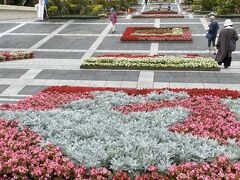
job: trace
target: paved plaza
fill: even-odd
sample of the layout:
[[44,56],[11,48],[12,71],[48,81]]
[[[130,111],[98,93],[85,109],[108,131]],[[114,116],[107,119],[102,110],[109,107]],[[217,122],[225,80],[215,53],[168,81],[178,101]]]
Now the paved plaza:
[[[215,57],[207,52],[207,41],[205,36],[208,23],[205,18],[184,12],[177,2],[172,8],[184,14],[185,18],[163,19],[133,19],[128,15],[120,16],[117,25],[117,33],[111,34],[111,25],[108,19],[90,20],[50,20],[42,22],[38,22],[34,20],[12,21],[0,21],[0,51],[11,50],[29,50],[34,52],[36,57],[35,59],[16,61],[0,62],[0,103],[15,103],[20,99],[33,94],[49,86],[62,85],[80,86],[103,87],[142,88],[157,88],[170,87],[175,88],[179,87],[186,88],[227,88],[240,90],[240,44],[238,40],[236,52],[233,55],[233,59],[232,66],[228,69],[223,69],[219,72],[187,71],[169,71],[103,70],[84,70],[79,68],[84,59],[96,55],[125,53],[134,54],[145,54],[149,55],[162,54],[176,55],[193,53],[205,56]],[[185,26],[189,26],[193,37],[193,42],[181,43],[183,42],[162,42],[158,43],[146,42],[121,42],[120,38],[126,27],[131,26],[148,26],[152,27]],[[240,33],[240,19],[233,19],[235,29]],[[222,29],[225,19],[218,19]],[[141,4],[135,8],[141,12]],[[157,7],[157,5],[150,5],[146,8]]]

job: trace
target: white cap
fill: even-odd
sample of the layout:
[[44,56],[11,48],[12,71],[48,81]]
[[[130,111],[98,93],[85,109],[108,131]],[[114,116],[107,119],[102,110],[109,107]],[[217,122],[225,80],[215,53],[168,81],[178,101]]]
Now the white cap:
[[114,8],[110,8],[110,11],[114,11]]
[[230,26],[234,24],[232,23],[231,19],[226,19],[223,25],[226,27],[226,26]]

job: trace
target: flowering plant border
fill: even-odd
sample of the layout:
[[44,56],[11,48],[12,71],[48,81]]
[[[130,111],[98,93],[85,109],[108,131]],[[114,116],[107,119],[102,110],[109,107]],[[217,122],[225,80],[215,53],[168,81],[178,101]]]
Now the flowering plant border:
[[207,71],[219,71],[220,69],[219,65],[217,63],[214,59],[210,58],[194,56],[170,57],[172,56],[149,56],[119,55],[106,55],[108,56],[92,57],[84,60],[83,64],[81,64],[80,68],[87,69],[123,69],[146,70],[150,70],[148,69],[155,70],[190,70],[194,71],[195,70],[200,71],[198,70]]
[[163,27],[165,28],[147,27],[127,27],[120,40],[123,41],[179,41],[190,42],[192,41],[192,37],[189,27],[170,27],[171,28],[180,28],[183,30],[183,34],[181,35],[168,34],[166,35],[163,34],[151,36],[145,35],[147,36],[141,35],[142,36],[133,35],[133,32],[134,34],[136,30],[145,30],[162,29],[169,29],[169,27]]
[[6,52],[1,52],[0,55],[0,62],[3,61],[19,60],[24,59],[31,59],[35,57],[33,52],[29,51],[31,52],[23,51],[4,51]]
[[[203,162],[193,162],[171,163],[164,175],[155,164],[149,165],[145,170],[134,176],[125,171],[113,171],[103,167],[99,168],[92,167],[90,168],[76,164],[62,154],[62,148],[54,145],[40,146],[42,138],[31,130],[18,125],[19,122],[0,119],[0,136],[1,134],[0,151],[3,156],[0,156],[0,178],[5,179],[52,179],[56,178],[65,179],[99,179],[128,180],[132,179],[139,180],[156,179],[154,180],[187,179],[196,179],[200,177],[202,179],[239,179],[240,175],[240,165],[239,161],[233,161],[225,155],[219,155],[210,160],[208,159]],[[67,103],[83,98],[95,98],[90,95],[93,91],[110,91],[115,92],[122,91],[133,96],[146,95],[146,98],[153,98],[147,103],[143,101],[144,104],[132,104],[130,110],[144,111],[148,112],[155,108],[171,106],[176,102],[180,102],[180,104],[188,106],[194,112],[191,116],[198,119],[200,109],[196,108],[201,106],[202,110],[214,111],[210,107],[218,108],[221,103],[219,98],[225,98],[230,97],[233,99],[240,97],[240,92],[226,89],[171,89],[167,90],[180,94],[171,94],[177,97],[181,97],[184,99],[165,99],[167,96],[162,99],[153,99],[160,96],[155,93],[163,93],[165,89],[131,89],[109,88],[76,87],[62,86],[50,87],[38,93],[34,97],[29,97],[19,103],[19,111],[23,110],[31,110],[30,106],[37,106],[46,104],[40,96],[47,93],[49,100],[55,103],[60,103],[50,97],[54,95],[56,97],[60,95],[59,100],[65,97],[64,104],[58,104],[59,108]],[[213,120],[220,121],[222,130],[229,130],[229,134],[219,133],[222,136],[228,136],[237,135],[239,131],[232,132],[232,129],[226,125],[234,121],[233,127],[239,127],[239,123],[228,109],[226,105],[221,106],[228,113],[225,117],[224,112]],[[199,133],[206,130],[189,124],[192,129],[197,129]],[[128,111],[128,106],[117,106],[121,110]],[[20,106],[24,103],[29,106],[27,109],[21,109]],[[158,102],[160,106],[153,107],[153,104]],[[54,107],[48,107],[46,110],[52,109]],[[183,92],[185,92],[190,96],[187,97]],[[201,102],[209,102],[201,105]],[[212,118],[211,114],[209,112],[209,118]],[[184,103],[189,100],[191,103]],[[153,93],[151,97],[148,93]],[[206,114],[206,111],[200,112]],[[209,119],[208,123],[212,123]],[[205,124],[200,125],[205,127]],[[184,127],[183,132],[186,131]],[[13,107],[14,105],[8,105]],[[212,133],[215,134],[214,130]]]
[[184,15],[174,14],[143,14],[139,15],[133,15],[132,18],[184,18]]
[[178,12],[173,10],[148,10],[150,11],[146,11],[141,14],[178,14]]

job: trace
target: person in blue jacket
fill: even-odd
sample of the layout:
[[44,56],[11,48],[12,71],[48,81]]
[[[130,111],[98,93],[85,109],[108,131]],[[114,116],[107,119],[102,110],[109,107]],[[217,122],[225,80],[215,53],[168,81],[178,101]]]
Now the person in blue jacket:
[[216,39],[219,28],[219,24],[218,23],[215,19],[215,16],[211,16],[209,17],[210,21],[209,28],[207,33],[211,35],[209,36],[208,41],[208,46],[210,54],[211,52],[211,45],[212,45],[214,53],[215,55],[216,53]]

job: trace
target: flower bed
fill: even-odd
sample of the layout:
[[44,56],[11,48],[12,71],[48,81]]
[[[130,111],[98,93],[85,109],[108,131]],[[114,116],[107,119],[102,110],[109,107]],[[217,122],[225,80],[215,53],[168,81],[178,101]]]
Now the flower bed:
[[139,15],[133,15],[132,18],[184,18],[184,15],[172,14],[143,14]]
[[19,101],[17,105],[0,105],[0,179],[111,179],[115,180],[124,179],[128,180],[133,179],[137,180],[154,179],[159,180],[184,179],[237,179],[240,175],[240,165],[239,161],[240,155],[240,139],[239,135],[240,127],[240,92],[236,91],[217,89],[145,89],[141,90],[133,89],[74,87],[50,87],[35,95]]
[[108,56],[93,57],[84,60],[83,64],[79,67],[85,69],[133,69],[144,70],[142,69],[150,70],[148,69],[155,70],[198,70],[196,71],[203,70],[207,71],[211,70],[213,71],[216,70],[220,70],[219,66],[215,60],[211,58],[206,57],[192,56],[173,57],[171,56],[151,56],[125,55],[106,55]]
[[16,51],[8,51],[4,52],[0,52],[0,62],[3,61],[7,61],[16,60],[34,58],[34,53],[32,52]]
[[190,31],[188,27],[168,27],[164,28],[146,27],[127,27],[121,38],[121,41],[178,41],[191,42],[192,40],[192,36]]
[[177,14],[179,13],[173,10],[148,10],[150,11],[146,11],[141,14]]

